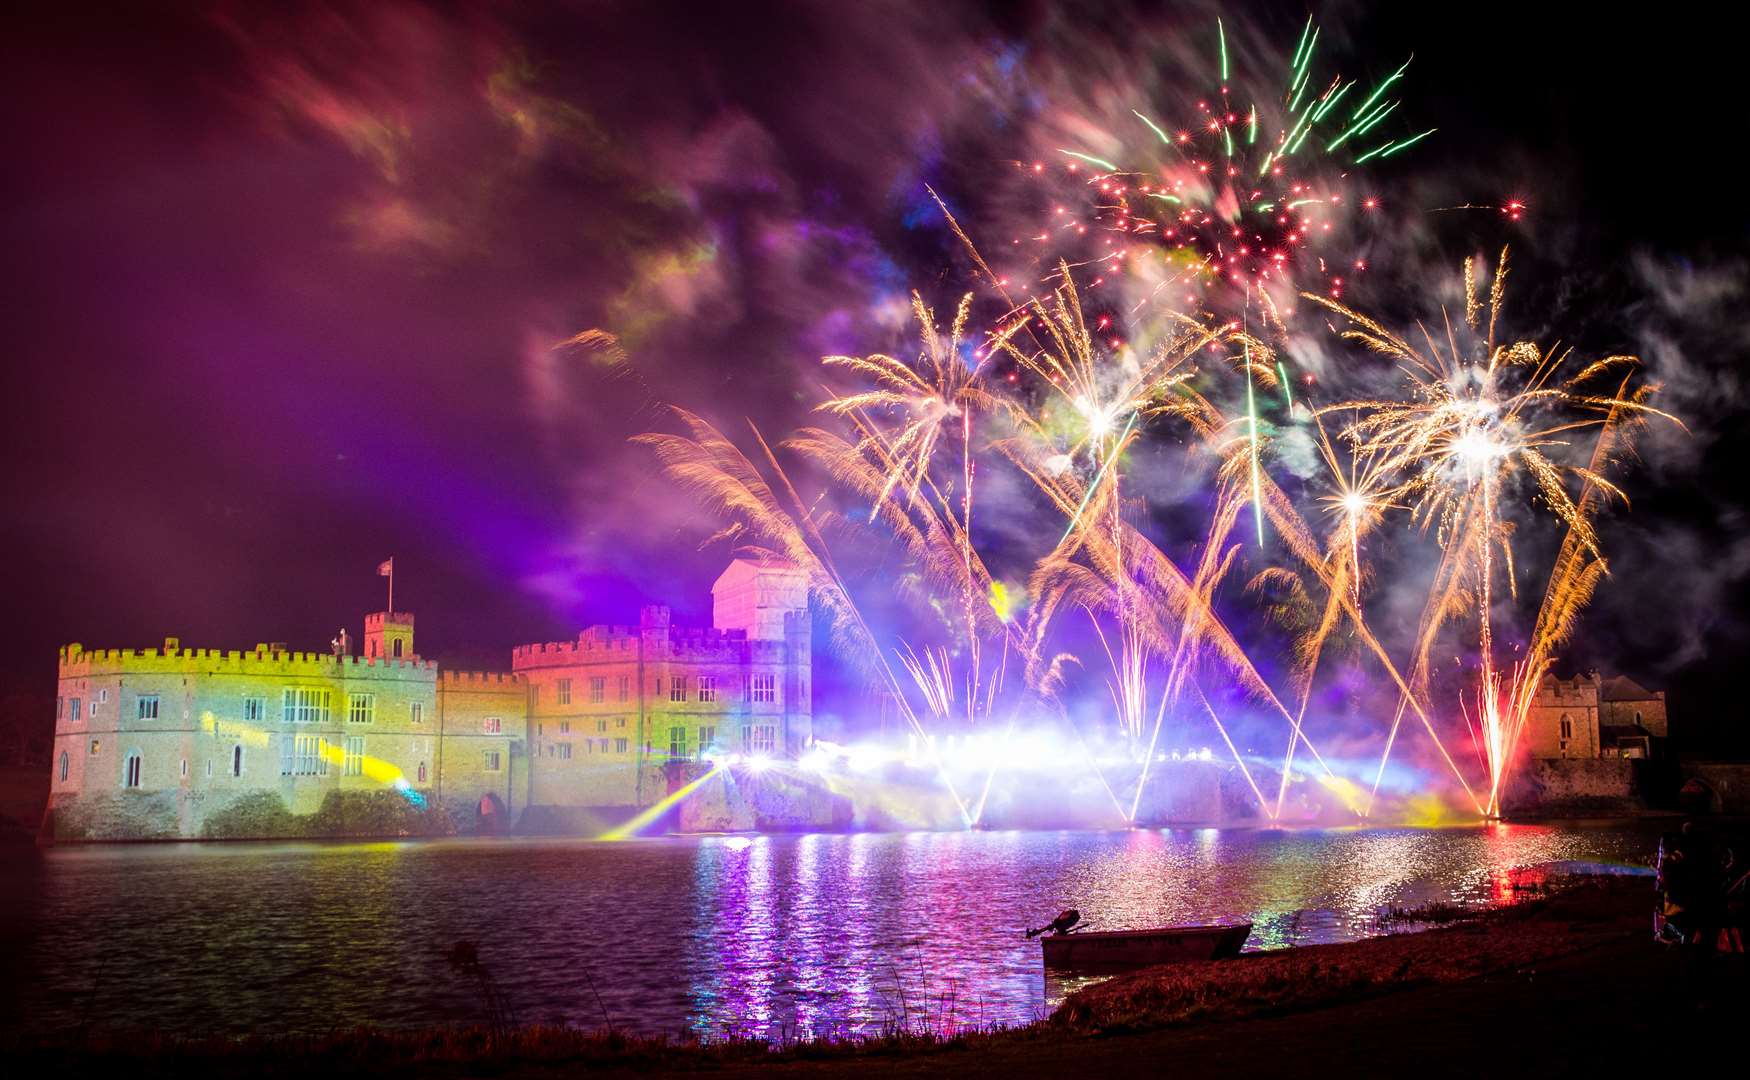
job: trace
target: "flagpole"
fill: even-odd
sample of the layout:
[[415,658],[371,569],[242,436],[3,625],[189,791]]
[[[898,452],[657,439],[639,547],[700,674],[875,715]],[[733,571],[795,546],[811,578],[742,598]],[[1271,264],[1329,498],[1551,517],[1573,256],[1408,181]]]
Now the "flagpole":
[[388,610],[389,616],[392,620],[394,614],[393,595],[393,578],[394,572],[392,556],[389,562],[388,585]]

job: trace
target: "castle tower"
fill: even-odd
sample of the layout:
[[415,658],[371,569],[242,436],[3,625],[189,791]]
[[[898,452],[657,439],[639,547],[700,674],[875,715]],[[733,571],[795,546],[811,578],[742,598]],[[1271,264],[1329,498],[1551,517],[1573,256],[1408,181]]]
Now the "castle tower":
[[807,611],[807,581],[801,569],[787,559],[739,557],[734,559],[712,586],[713,608],[713,625],[720,630],[743,629],[751,641],[786,641],[786,614]]
[[393,659],[414,659],[417,655],[413,648],[414,615],[406,612],[378,612],[365,615],[364,656],[368,659],[386,658]]

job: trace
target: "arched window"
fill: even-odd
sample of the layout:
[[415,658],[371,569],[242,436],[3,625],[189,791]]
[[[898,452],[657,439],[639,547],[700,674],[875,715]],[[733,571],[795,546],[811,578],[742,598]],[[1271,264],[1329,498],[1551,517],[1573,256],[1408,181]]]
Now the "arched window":
[[1640,710],[1636,710],[1634,716],[1636,726],[1642,726],[1642,713]]
[[69,754],[64,750],[59,757],[59,769],[58,767],[59,780],[63,782],[67,781],[69,774]]
[[421,761],[418,765],[417,772],[418,783],[423,784],[427,782],[427,767],[425,762]]
[[393,653],[394,657],[399,658],[403,656],[403,640],[396,638],[393,643]]
[[124,762],[124,787],[129,788],[137,788],[141,787],[142,771],[142,755],[140,751],[134,750],[128,753]]
[[1573,738],[1573,728],[1572,721],[1569,715],[1564,713],[1560,719],[1560,737],[1565,740]]
[[240,778],[243,765],[243,749],[241,745],[234,745],[232,760],[232,775]]

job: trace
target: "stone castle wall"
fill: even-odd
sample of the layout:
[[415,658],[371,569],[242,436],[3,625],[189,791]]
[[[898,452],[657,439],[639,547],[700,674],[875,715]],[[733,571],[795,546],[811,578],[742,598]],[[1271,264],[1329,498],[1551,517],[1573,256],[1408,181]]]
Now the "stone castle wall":
[[[509,768],[522,737],[525,689],[514,676],[440,672],[434,663],[416,659],[369,659],[261,648],[247,652],[181,648],[173,639],[163,649],[86,651],[75,645],[62,649],[49,808],[49,833],[63,839],[202,837],[215,814],[227,821],[245,799],[297,819],[316,815],[336,794],[366,796],[389,790],[410,805],[442,805],[460,821],[486,795],[513,797]],[[493,776],[487,767],[486,750],[498,752],[504,772]],[[498,733],[487,735],[483,718],[489,711],[501,714]]]
[[1531,760],[1515,772],[1503,800],[1504,809],[1510,814],[1537,814],[1546,815],[1631,812],[1644,808],[1644,800],[1637,784],[1636,761],[1617,758]]
[[[730,755],[794,757],[811,739],[809,630],[804,592],[753,589],[773,568],[746,571],[738,560],[723,578],[757,601],[747,612],[756,630],[778,626],[775,639],[751,637],[748,627],[675,628],[665,607],[646,608],[638,627],[592,627],[572,642],[527,645],[514,649],[509,673],[451,672],[413,653],[413,615],[380,613],[366,617],[365,657],[294,651],[266,643],[248,651],[185,649],[169,638],[161,650],[86,650],[74,643],[60,651],[55,751],[46,832],[59,839],[131,839],[251,835],[312,835],[317,826],[381,833],[510,828],[531,810],[604,810],[623,819],[667,796],[667,766]],[[802,609],[773,606],[799,600]]]

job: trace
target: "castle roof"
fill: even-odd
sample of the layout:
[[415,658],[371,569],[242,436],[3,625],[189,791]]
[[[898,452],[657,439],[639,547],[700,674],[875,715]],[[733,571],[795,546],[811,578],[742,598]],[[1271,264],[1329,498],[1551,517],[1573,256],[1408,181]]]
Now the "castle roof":
[[799,574],[801,569],[796,562],[784,557],[764,552],[752,552],[736,555],[714,583],[711,590],[715,593],[727,582],[735,582],[756,576],[763,571],[789,572]]
[[1627,676],[1619,675],[1605,680],[1602,685],[1600,696],[1603,701],[1643,701],[1658,700],[1659,694],[1648,690]]

